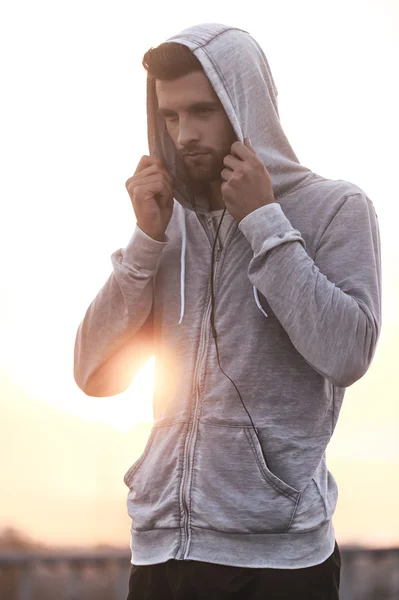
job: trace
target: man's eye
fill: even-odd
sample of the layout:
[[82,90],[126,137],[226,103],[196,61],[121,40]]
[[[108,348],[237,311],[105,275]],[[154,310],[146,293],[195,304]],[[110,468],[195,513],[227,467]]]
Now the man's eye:
[[164,114],[164,118],[168,121],[175,121],[177,119],[177,115],[171,114]]
[[210,114],[211,110],[209,108],[205,107],[200,107],[197,111],[200,115],[204,116],[205,115]]

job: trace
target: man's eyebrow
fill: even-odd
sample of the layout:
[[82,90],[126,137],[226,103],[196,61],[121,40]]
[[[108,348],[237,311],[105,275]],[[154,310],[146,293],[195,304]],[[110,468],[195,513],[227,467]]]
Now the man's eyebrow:
[[200,108],[214,108],[218,106],[218,103],[214,101],[200,101],[202,102],[197,102],[189,106],[189,110],[194,110]]
[[[213,101],[200,101],[202,102],[197,102],[192,104],[188,106],[188,111],[191,111],[202,108],[216,108],[220,105],[217,102]],[[174,113],[174,111],[170,109],[164,108],[163,109],[162,107],[158,109],[158,113],[162,115],[170,114]]]

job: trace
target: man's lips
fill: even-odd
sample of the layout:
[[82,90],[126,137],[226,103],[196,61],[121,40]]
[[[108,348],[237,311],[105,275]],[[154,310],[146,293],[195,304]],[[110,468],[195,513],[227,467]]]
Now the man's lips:
[[196,157],[203,155],[208,154],[208,152],[194,152],[190,153],[184,153],[183,156],[184,158],[189,157],[191,158]]

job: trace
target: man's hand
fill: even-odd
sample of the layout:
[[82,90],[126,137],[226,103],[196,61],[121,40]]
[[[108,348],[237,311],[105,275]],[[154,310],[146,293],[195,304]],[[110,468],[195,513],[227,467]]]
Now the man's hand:
[[249,138],[245,138],[244,143],[240,142],[235,142],[231,148],[231,154],[226,156],[223,161],[226,168],[222,170],[221,176],[224,181],[221,186],[222,197],[227,209],[234,218],[239,222],[246,216],[257,209],[265,205],[275,202],[271,179],[270,175],[263,163],[256,154],[249,141]]
[[164,241],[165,232],[173,211],[173,187],[171,174],[163,167],[162,162],[157,158],[144,155],[141,159],[133,176],[127,180],[125,184],[131,200],[136,217],[137,225],[149,236],[155,240],[160,241]]

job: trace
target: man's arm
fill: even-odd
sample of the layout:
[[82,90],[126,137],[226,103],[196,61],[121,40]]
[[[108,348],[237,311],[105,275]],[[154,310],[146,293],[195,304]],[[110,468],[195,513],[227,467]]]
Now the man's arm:
[[74,353],[74,378],[80,389],[90,396],[111,396],[123,392],[130,384],[135,374],[148,357],[153,353],[152,329],[153,279],[157,271],[162,251],[168,240],[161,242],[151,239],[137,226],[126,248],[112,253],[113,272],[90,305],[77,331]]
[[347,197],[322,235],[314,260],[306,253],[305,244],[298,231],[294,229],[277,202],[262,207],[248,215],[240,222],[239,227],[252,246],[255,254],[249,265],[248,274],[251,283],[263,294],[297,350],[310,365],[334,385],[341,387],[348,387],[363,376],[369,367],[375,352],[381,324],[381,263],[378,221],[372,202],[363,194],[357,193]]

